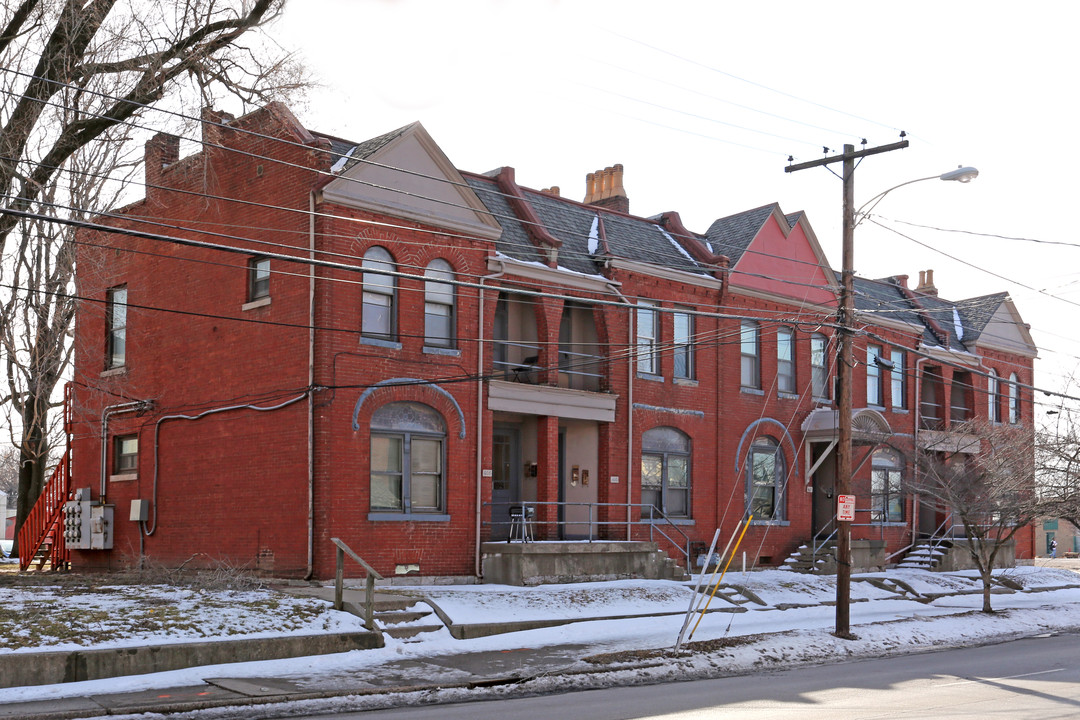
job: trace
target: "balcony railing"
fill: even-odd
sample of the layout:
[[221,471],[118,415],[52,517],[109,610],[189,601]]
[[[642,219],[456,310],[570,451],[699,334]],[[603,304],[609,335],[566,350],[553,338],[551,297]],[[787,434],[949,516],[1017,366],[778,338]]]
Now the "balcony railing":
[[576,352],[560,349],[559,354],[559,386],[577,390],[596,391],[600,390],[603,377],[603,372],[593,372],[602,368],[603,357],[593,354]]

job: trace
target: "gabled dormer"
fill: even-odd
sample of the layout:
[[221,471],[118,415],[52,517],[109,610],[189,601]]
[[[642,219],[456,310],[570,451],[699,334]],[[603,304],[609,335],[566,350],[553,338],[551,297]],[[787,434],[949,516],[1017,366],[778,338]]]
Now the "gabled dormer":
[[501,227],[454,166],[418,121],[407,126],[351,147],[342,153],[332,169],[336,175],[321,188],[324,201],[405,219],[463,234],[493,240],[501,235]]

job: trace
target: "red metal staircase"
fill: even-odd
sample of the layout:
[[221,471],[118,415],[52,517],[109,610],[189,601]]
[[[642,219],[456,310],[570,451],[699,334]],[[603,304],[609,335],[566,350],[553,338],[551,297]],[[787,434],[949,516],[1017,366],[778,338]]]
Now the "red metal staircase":
[[67,446],[63,456],[21,528],[18,535],[20,570],[26,571],[34,564],[36,570],[44,570],[47,566],[54,570],[69,569],[70,551],[66,548],[63,537],[63,511],[65,502],[70,499],[70,491],[71,385],[65,387],[64,418],[64,429]]

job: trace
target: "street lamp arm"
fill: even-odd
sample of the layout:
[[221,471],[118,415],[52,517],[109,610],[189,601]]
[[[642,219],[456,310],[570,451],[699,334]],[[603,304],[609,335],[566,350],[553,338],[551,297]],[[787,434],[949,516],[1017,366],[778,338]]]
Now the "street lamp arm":
[[861,223],[884,197],[896,189],[912,184],[929,180],[938,179],[945,181],[955,181],[966,183],[978,177],[979,172],[976,168],[960,166],[956,169],[937,175],[914,179],[889,188],[873,197],[862,205],[855,213],[856,221],[856,226]]

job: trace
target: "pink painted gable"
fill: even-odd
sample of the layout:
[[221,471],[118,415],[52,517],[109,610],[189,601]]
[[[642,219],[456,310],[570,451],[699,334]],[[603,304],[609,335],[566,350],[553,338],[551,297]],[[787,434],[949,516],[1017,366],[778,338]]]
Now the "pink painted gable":
[[828,305],[836,303],[836,295],[829,289],[835,282],[828,267],[822,267],[821,260],[815,250],[817,244],[808,237],[801,222],[786,233],[781,223],[787,224],[782,215],[776,212],[769,217],[733,268],[730,278],[730,285],[815,304]]

